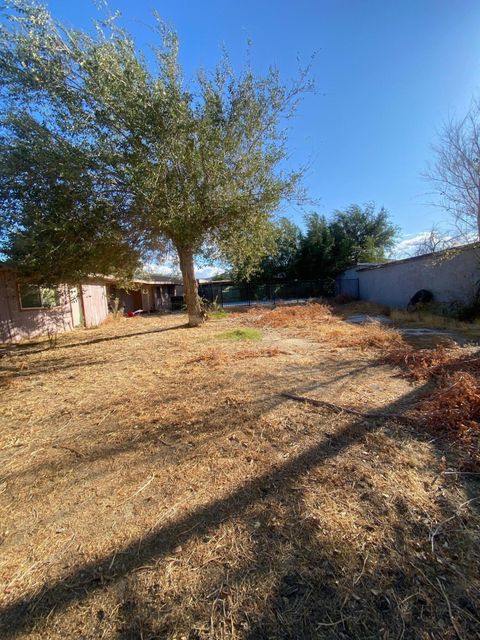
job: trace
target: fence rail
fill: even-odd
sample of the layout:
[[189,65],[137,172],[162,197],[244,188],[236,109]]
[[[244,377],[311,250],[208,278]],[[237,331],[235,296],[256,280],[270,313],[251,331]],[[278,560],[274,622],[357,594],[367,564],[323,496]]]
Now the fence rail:
[[238,284],[218,283],[214,282],[204,283],[199,286],[199,293],[201,297],[211,303],[215,303],[223,307],[228,306],[248,306],[258,304],[278,303],[284,301],[303,301],[313,298],[334,295],[334,280],[322,280],[294,281],[278,283]]

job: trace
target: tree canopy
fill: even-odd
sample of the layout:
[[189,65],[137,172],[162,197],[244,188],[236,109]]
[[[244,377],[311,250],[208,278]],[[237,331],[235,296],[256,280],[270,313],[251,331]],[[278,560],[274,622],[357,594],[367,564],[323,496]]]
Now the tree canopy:
[[339,271],[347,267],[360,262],[377,262],[385,260],[387,252],[393,248],[398,229],[391,221],[388,213],[383,206],[376,212],[374,203],[370,203],[362,207],[354,203],[342,211],[335,211],[331,228],[334,244],[334,253],[335,269]]
[[[287,279],[295,277],[297,270],[297,263],[302,237],[299,227],[286,218],[281,218],[274,228],[274,241],[275,245],[270,254],[263,259],[254,275],[255,279],[269,282],[278,279]],[[240,273],[240,278],[244,275]]]
[[255,276],[257,280],[268,281],[278,279],[309,279],[332,278],[347,267],[360,262],[377,262],[385,260],[389,251],[393,248],[397,231],[386,209],[382,206],[377,212],[372,202],[362,207],[354,203],[342,211],[336,210],[330,220],[317,213],[308,214],[305,218],[305,229],[304,233],[297,225],[285,220],[277,227],[275,252],[272,256],[262,262],[259,270]]
[[191,87],[184,79],[178,60],[179,38],[159,20],[156,24],[155,64],[147,60],[128,32],[118,26],[115,18],[96,24],[93,33],[68,28],[55,21],[45,7],[23,0],[7,0],[2,9],[3,25],[0,29],[1,113],[0,160],[3,169],[0,178],[0,206],[2,251],[23,271],[40,278],[72,281],[93,273],[132,274],[146,256],[177,253],[183,277],[190,324],[198,324],[202,318],[194,274],[194,257],[222,260],[249,275],[261,259],[271,253],[275,245],[274,213],[283,199],[297,196],[301,171],[284,172],[279,168],[287,153],[285,120],[293,116],[300,95],[311,88],[305,69],[289,87],[282,84],[276,69],[259,78],[248,67],[240,74],[235,74],[225,55],[211,75],[200,72]]

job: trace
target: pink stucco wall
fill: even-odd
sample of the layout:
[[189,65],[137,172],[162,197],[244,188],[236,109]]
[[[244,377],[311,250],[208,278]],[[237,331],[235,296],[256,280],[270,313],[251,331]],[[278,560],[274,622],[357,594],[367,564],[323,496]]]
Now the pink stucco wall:
[[7,270],[0,270],[0,338],[2,342],[14,341],[52,333],[67,331],[73,327],[72,317],[67,287],[60,285],[60,306],[50,309],[35,309],[21,310],[18,293],[16,276],[14,272]]
[[[21,310],[15,272],[5,269],[0,269],[0,342],[14,341],[67,331],[73,329],[73,322],[68,285],[59,285],[60,297],[60,305],[51,309],[33,309]],[[82,284],[82,294],[85,326],[89,327],[96,326],[102,322],[108,315],[107,299],[104,285],[95,283]]]

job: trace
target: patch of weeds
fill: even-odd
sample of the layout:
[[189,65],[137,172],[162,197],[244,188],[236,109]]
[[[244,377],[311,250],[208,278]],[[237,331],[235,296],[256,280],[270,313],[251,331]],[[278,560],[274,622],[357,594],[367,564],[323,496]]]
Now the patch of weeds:
[[216,309],[208,314],[210,319],[219,320],[226,318],[228,316],[227,312],[222,309]]
[[215,338],[222,340],[239,341],[244,341],[248,340],[253,341],[258,341],[262,339],[262,334],[259,330],[251,328],[242,328],[233,330],[226,331],[216,335]]

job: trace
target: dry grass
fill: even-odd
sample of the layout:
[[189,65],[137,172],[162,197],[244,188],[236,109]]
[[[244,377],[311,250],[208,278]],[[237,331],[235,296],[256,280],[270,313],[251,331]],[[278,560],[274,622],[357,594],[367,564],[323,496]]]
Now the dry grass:
[[255,349],[243,349],[233,352],[227,352],[216,349],[207,351],[198,356],[188,361],[188,364],[201,364],[208,363],[215,366],[229,362],[234,362],[238,360],[243,360],[255,358],[272,357],[280,355],[288,355],[288,352],[284,351],[277,347],[271,346],[270,347]]
[[[244,323],[255,326],[287,329],[295,335],[301,335],[322,343],[329,343],[341,348],[347,348],[351,347],[363,349],[389,347],[404,344],[400,334],[396,331],[374,322],[362,326],[358,325],[347,324],[340,315],[335,314],[331,306],[320,303],[311,303],[306,305],[284,306],[279,306],[273,309],[253,308],[247,312],[237,315]],[[349,306],[349,314],[359,312],[359,302]],[[369,303],[369,309],[373,306]]]
[[333,307],[334,312],[344,317],[357,314],[376,316],[382,315],[383,316],[391,316],[391,311],[388,306],[369,301],[359,300],[352,300],[347,302],[339,303],[336,298]]
[[[397,335],[380,327],[349,326],[319,305],[270,313],[258,310],[186,330],[183,316],[137,318],[60,337],[56,349],[24,346],[4,353],[2,360],[5,381],[1,409],[0,551],[1,637],[205,640],[209,639],[352,638],[474,638],[479,632],[478,476],[449,474],[458,461],[444,445],[407,427],[380,420],[355,419],[282,399],[279,394],[288,391],[376,411],[404,411],[418,399],[425,383],[400,378],[396,367],[378,362],[378,346],[399,344]],[[262,330],[262,339],[244,348],[229,340],[212,347],[212,338],[221,331],[233,331],[246,323]]]
[[415,349],[408,345],[403,345],[387,353],[384,359],[389,362],[403,367],[409,377],[415,380],[430,381],[433,385],[415,407],[411,414],[421,418],[426,427],[434,434],[446,437],[459,448],[462,460],[460,465],[462,469],[480,471],[480,358],[477,350],[456,348]]
[[480,339],[480,319],[477,319],[473,322],[463,322],[447,316],[432,312],[428,308],[410,312],[403,310],[391,310],[390,317],[396,324],[401,325],[424,327],[450,331],[461,334],[472,339]]

